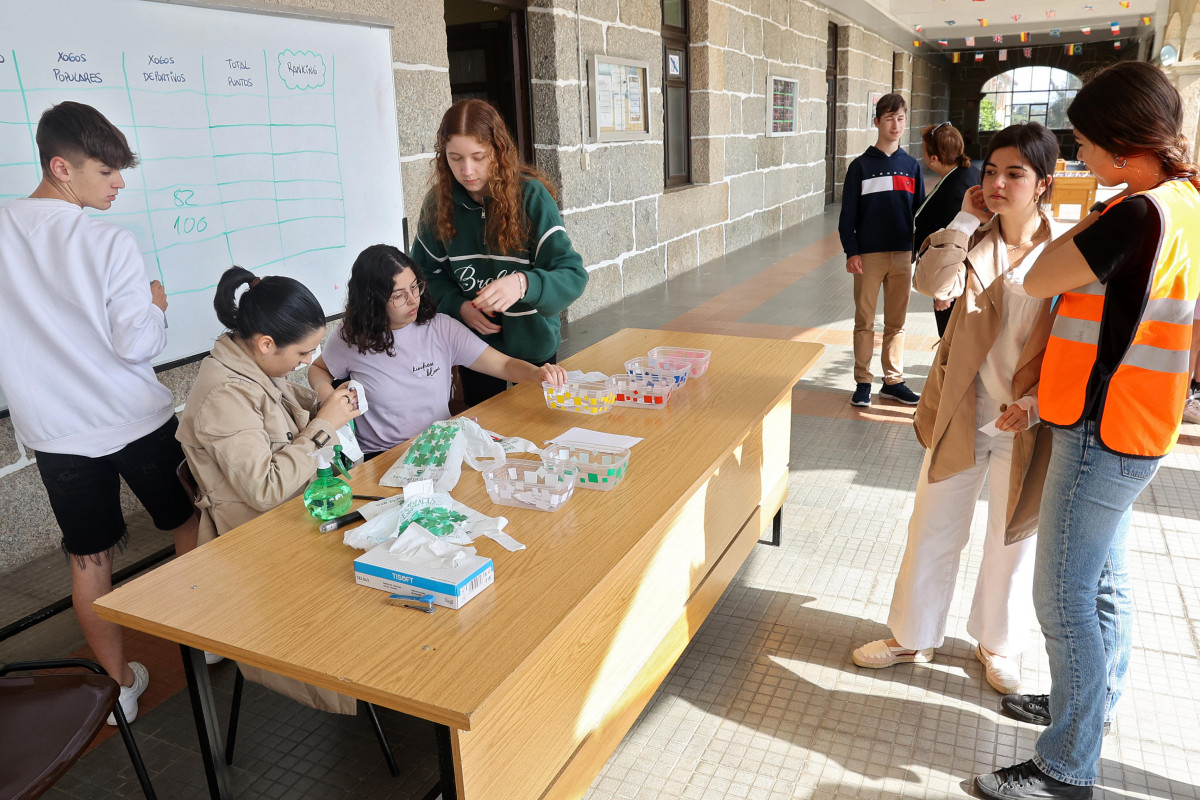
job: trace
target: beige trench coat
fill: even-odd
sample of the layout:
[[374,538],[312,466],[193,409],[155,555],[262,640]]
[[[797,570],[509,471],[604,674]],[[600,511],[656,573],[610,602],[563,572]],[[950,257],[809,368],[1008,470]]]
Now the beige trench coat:
[[[916,410],[914,428],[918,440],[930,453],[929,482],[939,482],[974,466],[976,423],[975,378],[1002,327],[1003,278],[998,269],[999,225],[995,221],[978,229],[971,237],[949,228],[934,233],[921,245],[914,277],[914,289],[936,299],[957,299]],[[1009,544],[1035,535],[1042,491],[1050,453],[1051,431],[1041,423],[1016,435],[1012,457],[1004,542]],[[1044,353],[1052,322],[1051,301],[1046,300],[1019,358],[1012,382],[1012,397],[1036,396]],[[1062,231],[1043,214],[1043,226],[1050,226],[1054,236]]]
[[[315,418],[316,396],[312,390],[283,379],[271,379],[226,333],[216,341],[209,357],[204,359],[180,420],[177,435],[201,494],[197,504],[201,514],[200,542],[206,542],[301,494],[315,475],[317,463],[312,455],[318,448],[311,438],[323,430],[337,444],[336,431],[329,422]],[[238,665],[245,677],[310,706],[335,713],[355,714],[355,699],[243,664]]]

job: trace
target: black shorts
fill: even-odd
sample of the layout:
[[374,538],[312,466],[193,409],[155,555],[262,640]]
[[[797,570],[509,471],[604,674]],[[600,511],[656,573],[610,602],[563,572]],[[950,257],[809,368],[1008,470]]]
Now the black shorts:
[[193,504],[177,478],[176,469],[185,457],[175,435],[179,423],[173,415],[163,426],[114,453],[97,458],[75,455],[40,452],[36,453],[36,463],[63,537],[62,548],[72,556],[84,556],[102,553],[116,547],[126,537],[126,525],[121,511],[120,482],[122,477],[160,530],[172,530],[184,524],[194,513]]

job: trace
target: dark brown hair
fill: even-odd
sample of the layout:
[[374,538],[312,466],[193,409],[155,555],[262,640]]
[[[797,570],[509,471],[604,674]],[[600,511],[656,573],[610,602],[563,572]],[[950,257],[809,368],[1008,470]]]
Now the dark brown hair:
[[453,223],[453,187],[456,182],[447,160],[446,146],[450,138],[456,135],[471,136],[491,150],[492,160],[487,190],[491,200],[485,226],[485,242],[492,251],[500,254],[517,252],[525,248],[530,223],[524,211],[522,178],[538,179],[556,200],[556,193],[548,177],[540,170],[521,161],[516,146],[501,115],[491,104],[477,98],[456,102],[445,112],[438,130],[435,145],[433,184],[436,203],[426,207],[424,223],[443,242],[449,242],[457,233]]
[[416,324],[424,324],[433,319],[437,312],[432,294],[426,290],[424,274],[420,266],[396,247],[384,244],[377,244],[368,247],[360,253],[353,265],[347,292],[346,312],[338,334],[346,343],[357,348],[360,353],[384,353],[394,357],[394,338],[388,312],[388,305],[394,290],[394,277],[405,269],[411,269],[422,290],[419,299]]
[[1179,93],[1158,68],[1148,63],[1132,61],[1121,61],[1086,75],[1084,84],[1066,111],[1074,127],[1095,145],[1119,157],[1155,155],[1168,177],[1186,178],[1200,190],[1200,169],[1190,160],[1188,139],[1182,134],[1183,106]]
[[36,138],[43,173],[49,174],[51,159],[61,157],[77,167],[90,157],[118,171],[137,166],[138,159],[129,146],[125,135],[95,108],[81,103],[66,101],[51,107],[42,114],[37,127]]
[[903,110],[907,111],[907,105],[902,95],[895,93],[889,93],[882,96],[876,104],[874,120],[879,120],[886,114]]
[[[233,266],[224,272],[219,280],[214,299],[214,306],[219,322],[244,341],[260,334],[269,335],[280,348],[300,341],[325,326],[325,316],[320,304],[310,290],[296,279],[285,276],[269,276],[258,278],[250,271],[238,266]],[[239,297],[235,297],[237,289],[248,283],[249,288]]]
[[1054,168],[1059,155],[1059,146],[1057,138],[1051,130],[1036,122],[1025,122],[1006,127],[993,135],[989,143],[984,160],[985,165],[989,163],[997,150],[1008,147],[1017,148],[1023,162],[1033,169],[1038,179],[1047,181],[1047,188],[1038,201],[1044,205],[1048,201],[1053,189],[1053,178]]
[[932,156],[936,156],[942,164],[952,164],[958,167],[971,167],[971,161],[965,154],[965,147],[962,135],[948,122],[940,125],[929,125],[923,128],[921,134],[923,144],[926,152]]

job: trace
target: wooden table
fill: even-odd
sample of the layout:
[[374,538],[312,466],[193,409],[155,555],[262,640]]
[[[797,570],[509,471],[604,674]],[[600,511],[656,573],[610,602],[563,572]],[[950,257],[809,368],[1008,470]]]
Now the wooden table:
[[[596,417],[548,409],[537,386],[519,385],[473,410],[484,428],[541,442],[576,426],[639,437],[624,484],[609,492],[580,490],[555,514],[492,505],[477,474],[466,466],[453,496],[483,513],[508,517],[508,531],[528,548],[512,554],[482,537],[476,547],[495,561],[496,583],[460,610],[439,609],[432,616],[385,604],[386,593],[354,584],[351,560],[361,552],[342,545],[342,533],[321,535],[296,499],[115,590],[95,604],[101,617],[181,644],[212,797],[232,797],[202,649],[437,723],[443,798],[521,800],[580,797],[598,773],[768,526],[778,527],[788,479],[792,387],[823,350],[816,344],[627,328],[567,360],[566,368],[622,373],[624,361],[661,344],[713,350],[710,371],[673,396],[666,410],[621,409]],[[379,493],[378,480],[395,459],[387,454],[355,470],[353,485],[357,492]]]

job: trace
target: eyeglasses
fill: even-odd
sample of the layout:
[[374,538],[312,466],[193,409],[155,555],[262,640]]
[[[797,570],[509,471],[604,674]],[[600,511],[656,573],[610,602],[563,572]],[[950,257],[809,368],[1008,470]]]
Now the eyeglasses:
[[424,289],[424,285],[419,281],[414,283],[407,289],[400,289],[395,291],[391,296],[389,301],[392,305],[397,306],[406,305],[410,302],[419,302],[420,297]]

